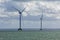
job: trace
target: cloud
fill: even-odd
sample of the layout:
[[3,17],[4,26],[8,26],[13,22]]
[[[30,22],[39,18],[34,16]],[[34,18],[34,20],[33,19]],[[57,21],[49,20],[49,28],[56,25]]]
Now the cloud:
[[22,16],[27,16],[28,15],[25,11],[24,13],[23,11]]
[[[41,16],[42,13],[44,14],[44,16],[46,16],[46,18],[51,18],[52,19],[53,18],[59,19],[60,15],[59,15],[60,12],[59,10],[60,10],[59,6],[60,7],[60,2],[56,1],[53,2],[51,0],[50,2],[47,2],[47,1],[30,1],[30,2],[18,2],[18,1],[8,1],[8,2],[6,2],[1,5],[0,5],[0,9],[2,7],[2,10],[5,10],[0,12],[1,15],[7,15],[8,17],[17,17],[19,14],[17,10],[15,10],[14,8],[12,8],[12,6],[16,7],[17,9],[19,9],[20,11],[22,11],[22,9],[24,9],[26,7],[25,11],[22,14],[25,17],[26,16],[26,17],[29,17],[28,15],[31,15],[32,17],[31,18],[33,17],[34,18],[34,17]],[[39,4],[37,5],[37,4]],[[33,16],[35,16],[33,17]],[[22,0],[21,0],[22,1]],[[28,19],[28,18],[27,19]],[[36,20],[37,20],[37,19]]]
[[6,12],[7,14],[5,15],[14,16],[18,16],[20,14],[17,12]]
[[4,15],[0,14],[0,17],[8,17],[8,15]]
[[[14,1],[25,2],[36,1],[36,0],[12,0]],[[37,0],[38,1],[40,0]]]
[[[59,19],[60,19],[60,11],[59,13],[60,7],[60,2],[56,1],[57,2],[48,2],[50,3],[46,2],[40,2],[40,6],[39,4],[40,9],[42,9],[42,12],[48,17],[46,18],[51,17],[51,20],[54,16],[54,18]],[[41,8],[41,6],[42,6],[42,7]]]
[[60,2],[56,1],[57,2],[48,2],[50,3],[46,2],[40,2],[40,3],[48,8],[50,8],[57,11],[60,10]]
[[25,2],[36,1],[60,1],[60,0],[12,0],[15,1]]
[[0,3],[3,3],[8,0],[0,0]]
[[5,9],[4,8],[0,8],[0,17],[7,17],[9,16],[4,14],[5,12],[4,13]]
[[13,1],[11,0],[0,0],[0,3],[4,3],[9,1]]

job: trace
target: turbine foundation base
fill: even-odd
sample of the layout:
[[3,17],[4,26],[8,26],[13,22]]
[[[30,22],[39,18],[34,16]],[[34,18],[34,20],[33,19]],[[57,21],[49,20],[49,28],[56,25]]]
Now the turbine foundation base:
[[40,30],[42,30],[41,28]]
[[22,28],[19,28],[18,31],[21,30],[22,32]]

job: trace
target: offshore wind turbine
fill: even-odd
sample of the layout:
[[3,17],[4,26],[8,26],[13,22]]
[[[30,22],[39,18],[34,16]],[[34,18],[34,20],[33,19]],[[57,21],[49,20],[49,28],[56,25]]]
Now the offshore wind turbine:
[[21,30],[22,30],[21,25],[21,18],[23,11],[24,13],[25,8],[21,11],[18,9],[14,7],[13,8],[17,11],[18,11],[20,18],[19,16],[20,21],[20,23],[19,21],[20,26],[18,30],[18,31]]
[[43,13],[44,9],[40,8],[42,6],[40,4],[36,3],[39,7],[37,8],[42,10],[42,13],[40,19],[40,30],[42,30],[43,18]]
[[[42,10],[42,14],[40,20],[41,21],[40,30],[42,30],[42,26],[43,20],[43,12],[46,13],[50,13],[51,10],[51,13],[56,13],[54,9],[54,12],[53,9],[47,8],[47,7],[40,4],[40,6],[37,2],[37,5],[40,7],[38,8]],[[40,8],[41,7],[43,8]]]
[[41,25],[40,30],[42,30],[43,20],[43,12],[40,19]]

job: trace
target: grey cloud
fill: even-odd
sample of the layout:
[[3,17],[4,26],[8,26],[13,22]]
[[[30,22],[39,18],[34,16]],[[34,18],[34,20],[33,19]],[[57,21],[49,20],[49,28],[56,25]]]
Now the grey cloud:
[[25,7],[24,6],[22,3],[18,6],[14,1],[11,1],[7,2],[3,4],[4,6],[4,8],[8,9],[5,11],[11,11],[9,12],[16,11],[13,7],[17,8],[17,9],[21,10]]
[[[6,6],[4,6],[7,10],[8,11],[17,11],[11,7],[13,6],[16,7],[18,10],[19,8],[19,10],[24,8],[24,4],[20,5],[22,6],[16,6],[18,5],[14,4],[14,1],[9,2],[3,4]],[[55,10],[54,10],[50,8],[45,7],[41,5],[40,5],[42,7],[39,7],[39,5],[35,4],[37,5],[35,6],[38,6],[38,11],[39,10],[44,12],[45,13],[50,13],[51,15],[51,13],[55,14],[56,13]],[[21,0],[21,1],[22,1],[23,0]]]
[[[33,16],[29,15],[27,16],[22,18],[23,20],[27,20],[36,21],[40,21],[41,16],[40,18],[41,15],[35,16]],[[51,17],[43,16],[43,21],[53,21],[57,20],[55,17]]]
[[[22,17],[22,20],[33,20],[33,21],[35,20],[35,21],[39,21],[40,20],[40,15],[39,16],[31,16],[31,15],[27,15],[28,16]],[[15,5],[16,6],[16,5],[12,3],[13,1],[12,2],[8,2],[4,4],[5,6],[4,7],[7,8],[7,11],[17,11],[12,8],[11,8],[12,5]],[[49,9],[45,7],[39,7],[40,9],[37,10],[39,10],[42,11],[42,10],[46,10],[46,11],[43,11],[43,13],[50,13],[49,10],[52,10],[53,11],[52,9]],[[43,20],[58,20],[55,18],[54,17],[47,17],[47,16],[44,16],[44,19]],[[14,19],[19,19],[19,17],[16,16],[16,17],[10,17],[10,18],[7,18],[7,20],[10,19],[10,20],[13,19],[14,20]],[[33,10],[29,11],[29,13],[33,12]],[[52,12],[52,14],[57,12]],[[6,18],[2,18],[3,19],[5,20]],[[42,13],[42,12],[39,12],[39,13]],[[46,12],[46,11],[48,11]],[[41,5],[42,6],[42,5]],[[21,8],[21,7],[20,7]],[[44,8],[44,9],[43,9]],[[0,19],[1,19],[1,18]]]
[[60,0],[12,0],[15,1],[25,2],[34,1],[60,1]]
[[49,8],[46,7],[40,4],[36,3],[37,7],[38,5],[38,10],[39,10],[44,13],[55,14],[57,13],[56,10]]
[[[22,16],[22,20],[31,21],[40,21],[41,16],[40,18],[41,15],[35,16],[34,16],[29,15],[27,16]],[[0,20],[19,20],[19,16],[11,17],[13,16],[9,17],[2,17],[4,18],[0,17]],[[55,21],[58,20],[54,17],[48,17],[44,15],[43,17],[43,21]]]
[[[12,1],[16,1],[25,2],[36,1],[36,0],[14,0]],[[38,1],[40,0],[37,0]]]

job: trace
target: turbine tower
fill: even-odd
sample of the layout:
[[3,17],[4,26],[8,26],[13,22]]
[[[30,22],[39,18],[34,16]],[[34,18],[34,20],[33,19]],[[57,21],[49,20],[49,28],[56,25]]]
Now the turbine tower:
[[25,8],[21,11],[14,7],[13,7],[17,12],[18,10],[19,15],[20,23],[19,21],[20,26],[18,30],[18,31],[21,30],[22,30],[21,25],[21,18],[23,11],[24,13]]
[[40,30],[42,30],[42,26],[43,18],[43,12],[40,19],[41,21],[41,25]]

